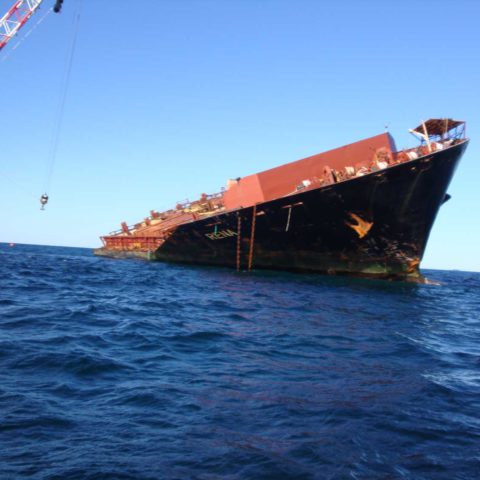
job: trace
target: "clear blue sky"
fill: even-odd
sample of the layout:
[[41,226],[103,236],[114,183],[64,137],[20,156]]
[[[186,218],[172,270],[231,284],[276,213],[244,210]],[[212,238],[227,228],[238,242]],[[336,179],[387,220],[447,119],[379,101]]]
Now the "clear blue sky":
[[[98,236],[118,228],[122,220],[133,223],[148,215],[149,210],[169,208],[179,200],[221,190],[227,178],[243,176],[382,132],[387,122],[399,148],[416,144],[406,131],[428,117],[450,117],[467,120],[467,134],[472,140],[449,189],[453,199],[442,207],[432,232],[422,267],[480,271],[480,169],[479,165],[480,3],[474,0],[335,1],[279,0],[83,0],[78,40],[47,209],[41,213],[38,201],[46,183],[51,139],[77,0],[65,0],[62,14],[49,14],[26,39],[25,35],[44,15],[55,0],[44,0],[42,8],[0,55],[2,115],[0,177],[0,241],[9,242],[94,247],[101,245]],[[14,0],[0,0],[0,17]]]

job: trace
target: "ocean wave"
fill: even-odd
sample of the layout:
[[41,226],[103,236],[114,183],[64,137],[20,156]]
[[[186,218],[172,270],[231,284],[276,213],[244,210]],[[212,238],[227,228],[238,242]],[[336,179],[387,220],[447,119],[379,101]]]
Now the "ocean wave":
[[75,479],[229,478],[419,478],[426,479],[475,478],[478,470],[478,400],[479,396],[480,274],[461,272],[428,272],[443,285],[409,285],[367,280],[264,272],[241,274],[224,269],[200,268],[94,258],[88,250],[48,247],[19,246],[14,249],[0,249],[0,269],[4,269],[0,301],[0,468],[2,478]]

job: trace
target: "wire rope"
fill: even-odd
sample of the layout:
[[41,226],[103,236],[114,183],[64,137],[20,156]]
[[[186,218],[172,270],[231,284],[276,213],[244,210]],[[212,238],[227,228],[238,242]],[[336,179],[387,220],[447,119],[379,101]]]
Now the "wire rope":
[[49,192],[51,184],[58,151],[59,142],[64,115],[66,102],[76,47],[79,29],[80,18],[81,14],[82,0],[77,0],[73,23],[72,38],[68,49],[64,73],[61,86],[59,101],[53,127],[50,144],[49,153],[47,159],[47,172],[44,189],[45,192]]

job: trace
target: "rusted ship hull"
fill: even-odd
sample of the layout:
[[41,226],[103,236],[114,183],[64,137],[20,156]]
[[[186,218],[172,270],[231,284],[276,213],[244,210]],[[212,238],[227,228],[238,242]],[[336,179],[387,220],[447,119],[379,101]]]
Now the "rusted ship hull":
[[356,178],[301,192],[251,206],[223,212],[216,215],[182,224],[155,245],[153,239],[149,249],[114,249],[106,247],[95,250],[95,254],[120,258],[138,257],[154,260],[230,267],[240,269],[273,269],[413,280],[422,279],[419,267],[433,223],[441,205],[445,201],[447,188],[468,142],[464,141],[448,148]]

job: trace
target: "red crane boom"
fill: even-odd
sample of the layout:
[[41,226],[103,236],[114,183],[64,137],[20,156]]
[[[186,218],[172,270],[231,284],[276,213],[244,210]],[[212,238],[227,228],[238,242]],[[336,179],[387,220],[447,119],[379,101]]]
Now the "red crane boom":
[[[39,7],[43,0],[16,0],[14,4],[0,20],[0,50],[16,35],[19,30],[29,19]],[[56,0],[56,3],[53,10],[58,13],[60,11],[63,0]]]

